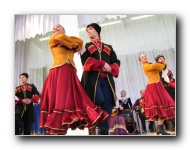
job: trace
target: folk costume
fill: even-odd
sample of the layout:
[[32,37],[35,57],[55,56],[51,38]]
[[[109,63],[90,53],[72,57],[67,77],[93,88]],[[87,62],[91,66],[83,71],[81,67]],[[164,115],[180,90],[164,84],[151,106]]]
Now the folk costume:
[[[82,47],[83,41],[76,37],[70,36],[70,37],[64,34],[60,33],[52,36],[49,41],[50,48],[54,58],[54,61],[49,73],[45,80],[42,92],[41,104],[40,109],[41,107],[40,126],[45,127],[47,132],[50,134],[58,134],[65,135],[70,127],[73,131],[77,128],[83,130],[85,127],[89,128],[94,126],[106,119],[108,116],[108,114],[98,107],[94,105],[86,93],[81,84],[76,73],[76,69],[75,64],[73,60],[75,52]],[[67,62],[70,61],[70,63]]]
[[[175,79],[174,79],[172,71],[166,68],[167,69],[165,69],[160,72],[159,73],[161,81],[164,86],[166,90],[173,99],[174,101],[175,99]],[[165,61],[165,57],[162,55],[158,55],[155,59],[156,62],[158,63],[159,58],[162,57]]]
[[[159,72],[160,78],[162,83],[164,87],[168,93],[172,98],[175,102],[175,80],[173,76],[173,74],[171,70],[165,69],[166,70],[162,70],[162,72]],[[164,123],[166,130],[173,131],[175,131],[175,119],[171,120],[165,120]],[[158,62],[158,59],[161,57],[163,57],[165,61],[165,57],[162,55],[158,55],[155,59],[156,62]]]
[[174,101],[167,92],[162,84],[162,83],[160,80],[159,72],[166,68],[167,64],[164,62],[162,63],[144,63],[142,67],[144,72],[148,78],[149,80],[145,90],[144,97],[144,106],[145,114],[148,120],[151,121],[157,120],[159,116],[159,118],[165,120],[169,119],[173,119],[175,116],[175,105]]
[[[23,135],[30,135],[31,133],[31,126],[33,122],[34,124],[34,110],[33,103],[38,103],[38,102],[40,99],[39,93],[37,89],[34,84],[25,83],[27,84],[23,84],[17,87],[16,86],[15,92],[15,96],[19,99],[15,100],[15,129],[16,135],[21,134],[23,128],[24,132]],[[25,104],[21,101],[24,99],[25,99],[28,98],[32,101],[31,102],[30,104]]]
[[[112,113],[112,109],[115,105],[117,98],[116,99],[115,89],[115,85],[113,77],[118,77],[119,73],[119,70],[120,62],[117,58],[116,54],[111,45],[106,44],[104,43],[100,40],[91,40],[90,42],[85,44],[85,51],[81,56],[81,60],[84,67],[84,71],[83,73],[81,82],[92,102],[97,105],[105,111],[110,115]],[[98,125],[99,128],[101,132],[100,134],[108,134],[109,127],[108,124],[108,120],[107,120],[103,123]],[[111,74],[106,72],[101,68],[105,65],[105,63],[109,64],[112,70]],[[100,29],[101,29],[98,24],[92,23],[94,24],[90,24],[100,33]]]
[[[124,109],[131,109],[132,110],[133,109],[131,99],[130,98],[122,97],[123,98],[119,99],[119,106],[120,104],[123,108]],[[120,115],[122,112],[122,110],[119,110]]]
[[162,72],[158,73],[160,74],[161,81],[164,86],[166,90],[173,99],[174,101],[175,99],[175,87],[171,87],[169,83],[173,80],[174,81],[176,80],[173,78],[173,74],[171,70],[167,70],[167,77],[168,75],[169,82],[165,81],[163,77],[162,76]]

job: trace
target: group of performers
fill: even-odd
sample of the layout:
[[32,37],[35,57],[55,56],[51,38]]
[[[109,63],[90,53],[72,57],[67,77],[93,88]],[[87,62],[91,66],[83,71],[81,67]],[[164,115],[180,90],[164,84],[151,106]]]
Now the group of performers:
[[[115,93],[115,88],[114,77],[118,77],[119,73],[120,61],[117,56],[111,45],[102,42],[100,34],[101,28],[97,23],[91,23],[85,28],[90,39],[90,43],[85,43],[79,38],[72,36],[66,36],[64,27],[58,24],[53,27],[52,36],[49,40],[49,44],[54,60],[46,79],[45,79],[41,95],[39,93],[34,84],[30,84],[27,82],[29,77],[27,73],[20,74],[21,85],[15,88],[15,135],[23,134],[26,135],[31,135],[31,126],[34,121],[34,108],[33,104],[40,102],[40,127],[45,129],[47,135],[66,135],[69,128],[73,130],[77,128],[81,129],[88,128],[89,130],[89,135],[95,135],[95,128],[98,127],[98,135],[110,135],[110,117],[113,113],[113,109],[116,105],[117,97]],[[143,64],[143,69],[148,78],[150,79],[146,87],[144,97],[144,105],[143,105],[146,117],[150,121],[158,120],[157,134],[167,135],[163,128],[163,124],[164,120],[171,120],[175,118],[175,104],[173,99],[168,94],[160,80],[159,73],[166,69],[167,65],[166,61],[150,64],[146,55],[142,54],[139,59]],[[81,81],[77,78],[75,62],[73,60],[76,51],[80,54],[82,63],[84,70]],[[120,110],[123,114],[128,108],[129,105],[132,109],[132,106],[129,99],[128,101],[121,100]]]

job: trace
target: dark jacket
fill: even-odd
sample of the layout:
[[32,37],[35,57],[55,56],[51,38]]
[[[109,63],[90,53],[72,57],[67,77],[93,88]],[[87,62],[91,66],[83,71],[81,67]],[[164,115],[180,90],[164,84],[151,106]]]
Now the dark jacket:
[[[132,99],[128,98],[127,97],[126,102],[123,102],[123,100],[119,99],[119,105],[122,105],[123,109],[128,109],[132,110],[133,109],[131,100]],[[122,114],[122,111],[124,111],[119,109],[118,112],[118,114]]]
[[[88,43],[86,43],[85,48],[86,50],[81,56],[82,65],[84,66],[84,71],[82,77],[81,82],[88,95],[94,103],[95,101],[95,96],[96,98],[95,92],[96,94],[96,87],[99,75],[100,75],[100,72],[101,66],[102,68],[106,61],[112,68],[113,72],[113,74],[107,73],[106,74],[107,77],[111,87],[113,96],[114,97],[113,101],[113,105],[115,105],[116,98],[115,89],[115,85],[114,81],[113,76],[117,77],[119,72],[117,69],[118,69],[120,65],[120,61],[117,58],[116,54],[111,45],[110,45],[103,43],[102,44],[102,50],[100,54],[98,50],[92,41]],[[113,70],[116,68],[117,71]]]
[[[16,103],[15,108],[15,114],[17,114],[21,115],[24,122],[29,123],[33,123],[34,121],[34,111],[33,102],[37,102],[40,98],[39,93],[37,89],[34,84],[27,84],[27,87],[25,93],[23,90],[21,85],[17,87],[16,88],[15,97],[16,95],[19,99],[20,100]],[[26,104],[22,103],[22,99],[26,99],[24,98],[28,98],[32,101],[31,102],[30,104]]]

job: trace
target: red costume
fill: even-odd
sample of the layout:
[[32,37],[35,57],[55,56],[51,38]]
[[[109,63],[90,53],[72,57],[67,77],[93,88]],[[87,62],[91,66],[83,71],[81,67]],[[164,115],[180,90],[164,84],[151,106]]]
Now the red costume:
[[[49,42],[52,54],[54,58],[54,62],[52,67],[45,81],[42,92],[41,105],[40,127],[45,127],[47,132],[51,134],[59,134],[66,135],[68,128],[75,129],[77,128],[82,129],[96,126],[96,125],[104,120],[108,117],[107,113],[95,105],[93,103],[88,96],[82,86],[77,76],[76,71],[75,65],[73,60],[74,54],[77,48],[80,49],[83,43],[81,39],[74,37],[69,37],[63,34],[56,34],[50,38]],[[58,46],[57,42],[58,43],[63,46]]]
[[165,63],[156,63],[152,64],[148,63],[144,63],[143,66],[144,73],[146,74],[149,79],[148,83],[145,90],[144,99],[145,105],[144,103],[145,114],[148,120],[153,121],[158,119],[158,117],[165,120],[166,119],[171,119],[175,118],[175,104],[174,100],[173,100],[165,89],[160,80],[159,72],[160,72],[165,68],[167,64]]

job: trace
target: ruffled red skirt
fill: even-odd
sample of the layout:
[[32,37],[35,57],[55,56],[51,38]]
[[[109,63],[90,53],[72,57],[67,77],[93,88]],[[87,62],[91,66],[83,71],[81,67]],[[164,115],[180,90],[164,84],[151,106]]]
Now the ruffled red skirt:
[[83,130],[86,126],[86,128],[90,128],[95,126],[105,120],[109,116],[107,112],[104,111],[94,104],[88,96],[83,88],[81,83],[78,78],[76,71],[70,64],[65,64],[57,68],[51,69],[44,83],[42,91],[40,110],[40,127],[45,127],[46,131],[50,134],[58,134],[65,135],[70,127],[73,131],[77,128]]
[[167,92],[163,86],[161,82],[156,82],[158,83],[148,84],[146,87],[144,95],[144,99],[145,105],[144,103],[145,110],[145,114],[148,120],[153,121],[158,119],[158,118],[166,120],[169,119],[174,119],[175,117],[175,102]]

